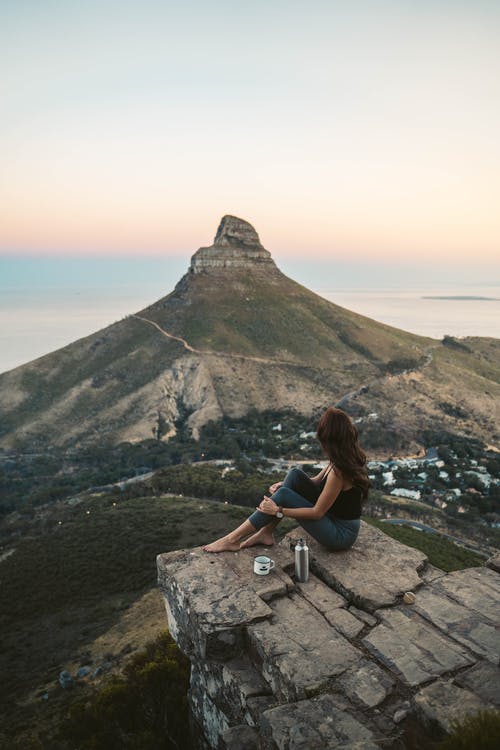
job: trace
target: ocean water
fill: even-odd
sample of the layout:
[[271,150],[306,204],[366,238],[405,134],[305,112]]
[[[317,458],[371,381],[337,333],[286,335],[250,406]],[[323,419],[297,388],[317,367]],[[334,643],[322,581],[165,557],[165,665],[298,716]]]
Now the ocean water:
[[440,339],[445,335],[452,335],[456,337],[475,336],[500,337],[500,286],[471,286],[464,287],[448,287],[408,289],[351,289],[327,289],[318,293],[339,305],[395,327],[417,334]]
[[[17,259],[0,258],[0,372],[11,369],[92,333],[150,304],[170,292],[188,267],[189,261],[184,258],[109,259],[83,258],[57,259],[53,258]],[[297,265],[279,263],[284,272],[336,304],[393,326],[418,334],[439,338],[446,334],[456,336],[487,336],[500,337],[500,285],[467,284],[437,285],[431,283],[410,288],[393,277],[392,287],[377,286],[382,280],[370,279],[363,287],[359,287],[359,273],[344,274],[342,286],[332,287],[324,284],[322,274],[296,274]]]

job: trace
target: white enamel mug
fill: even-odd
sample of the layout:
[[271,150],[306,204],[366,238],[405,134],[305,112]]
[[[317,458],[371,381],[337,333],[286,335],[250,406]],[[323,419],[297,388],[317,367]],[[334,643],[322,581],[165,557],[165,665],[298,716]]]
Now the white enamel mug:
[[275,562],[269,557],[264,555],[261,555],[254,558],[254,572],[258,575],[267,575],[275,566]]

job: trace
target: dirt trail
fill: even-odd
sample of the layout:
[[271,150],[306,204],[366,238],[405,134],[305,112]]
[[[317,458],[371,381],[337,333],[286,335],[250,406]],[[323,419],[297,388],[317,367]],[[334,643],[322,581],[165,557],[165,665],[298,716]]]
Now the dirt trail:
[[190,345],[184,338],[174,335],[163,329],[160,325],[153,321],[138,315],[132,315],[131,317],[138,319],[155,327],[164,336],[179,342],[184,346],[187,351],[202,355],[209,355],[231,359],[239,359],[268,364],[281,364],[289,366],[298,366],[302,367],[303,365],[286,360],[274,359],[259,357],[237,353],[222,352],[214,350],[198,349]]
[[368,391],[376,385],[386,380],[391,379],[391,380],[400,378],[413,372],[418,372],[429,366],[433,360],[433,356],[430,349],[436,347],[432,346],[427,348],[425,361],[420,365],[416,367],[402,370],[402,371],[394,373],[389,373],[379,376],[368,383],[361,386],[357,389],[346,394],[336,403],[337,407],[342,408],[352,399]]
[[[202,355],[208,355],[232,359],[238,359],[267,364],[292,366],[293,367],[305,367],[302,364],[284,360],[259,357],[237,353],[220,352],[215,350],[199,349],[192,346],[183,338],[170,333],[154,321],[138,315],[130,316],[155,327],[163,336],[181,343],[187,351]],[[347,393],[336,402],[337,407],[343,408],[350,400],[367,391],[377,384],[387,379],[398,378],[413,372],[419,371],[429,366],[433,360],[433,356],[430,349],[435,347],[428,347],[426,351],[426,359],[420,366],[409,369],[405,369],[400,372],[382,375],[363,385],[353,391]]]

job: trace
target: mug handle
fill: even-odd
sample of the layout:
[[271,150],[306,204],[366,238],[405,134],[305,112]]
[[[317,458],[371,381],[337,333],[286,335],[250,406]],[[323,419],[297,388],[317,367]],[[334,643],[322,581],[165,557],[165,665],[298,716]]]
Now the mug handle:
[[274,560],[271,559],[270,562],[269,566],[269,570],[273,570],[271,569],[275,568],[275,564]]

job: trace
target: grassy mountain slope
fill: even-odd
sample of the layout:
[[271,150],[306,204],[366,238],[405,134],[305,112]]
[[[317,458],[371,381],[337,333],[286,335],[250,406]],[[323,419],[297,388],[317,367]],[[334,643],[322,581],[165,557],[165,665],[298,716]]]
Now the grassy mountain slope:
[[375,411],[379,416],[378,430],[406,433],[406,445],[415,447],[423,430],[444,425],[451,431],[467,431],[492,443],[500,374],[499,341],[482,339],[443,343],[396,329],[339,307],[288,278],[273,266],[269,268],[221,269],[186,274],[171,293],[145,309],[72,344],[0,376],[0,447],[45,446],[144,440],[156,436],[159,426],[162,439],[173,433],[176,420],[187,420],[196,437],[198,429],[212,418],[244,415],[250,409],[293,409],[307,416],[330,404],[339,402],[360,419]]
[[140,312],[177,335],[185,338],[196,348],[277,358],[294,363],[308,364],[322,368],[358,363],[386,364],[390,361],[405,358],[419,359],[424,346],[431,340],[382,324],[333,304],[287,277],[276,269],[270,272],[231,269],[185,276],[170,295]]

